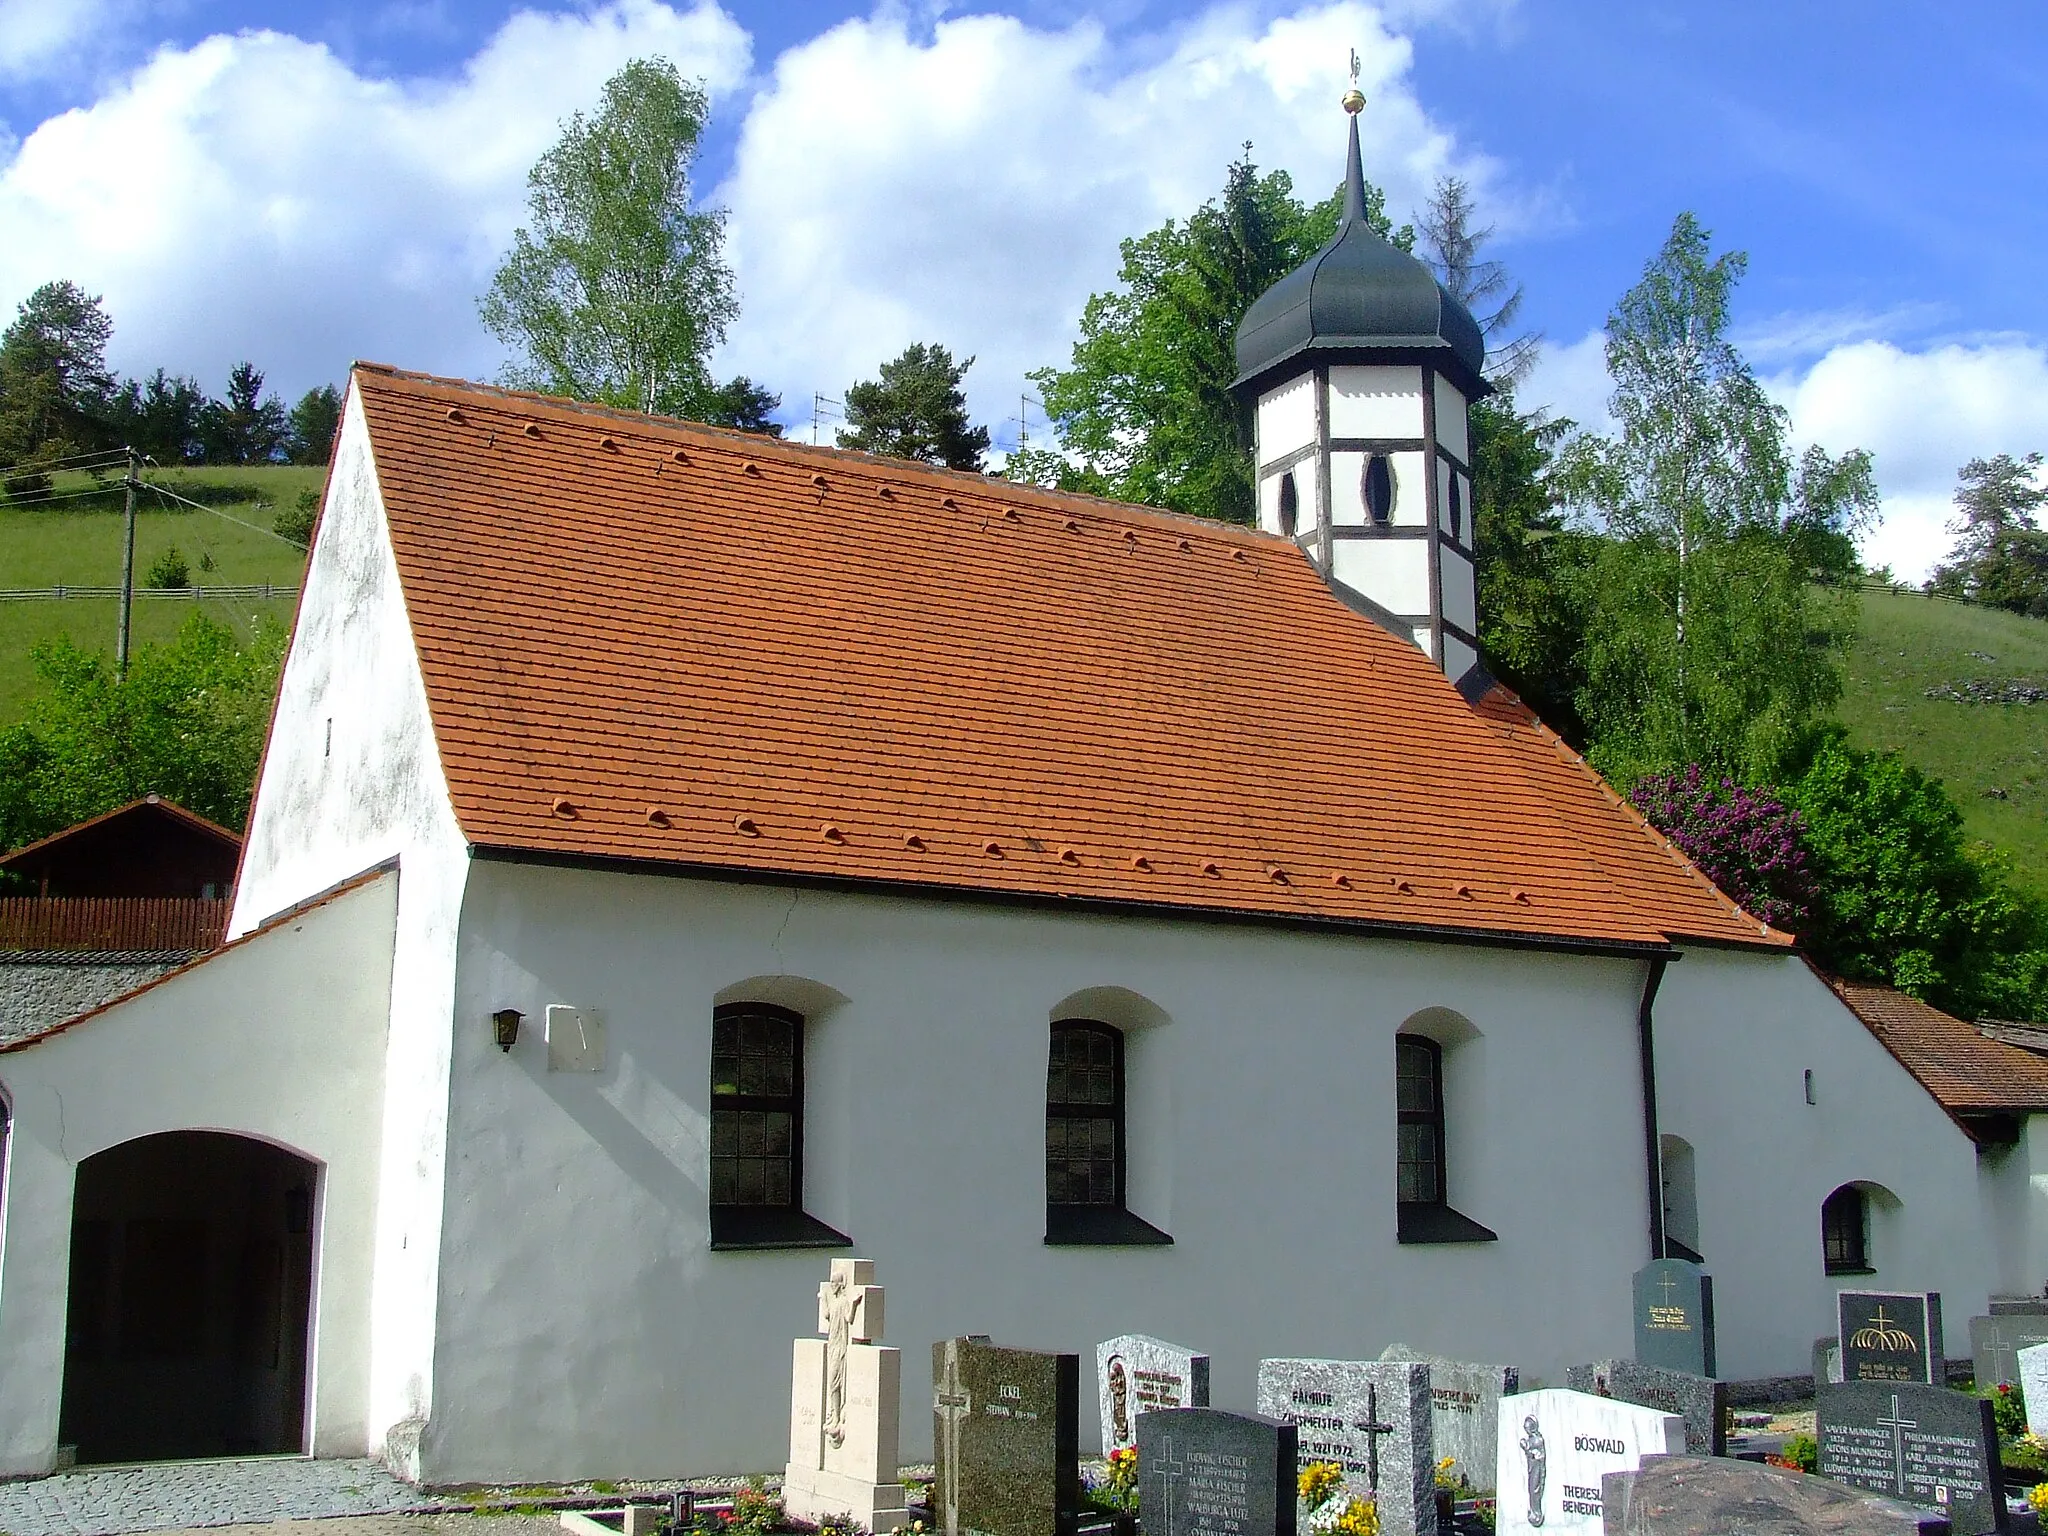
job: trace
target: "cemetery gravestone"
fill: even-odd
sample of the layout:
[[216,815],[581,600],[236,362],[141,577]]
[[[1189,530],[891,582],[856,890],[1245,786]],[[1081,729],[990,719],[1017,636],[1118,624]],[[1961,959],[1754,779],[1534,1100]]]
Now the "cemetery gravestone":
[[1383,1351],[1381,1360],[1419,1362],[1429,1366],[1432,1428],[1436,1460],[1451,1457],[1455,1472],[1464,1475],[1476,1489],[1490,1489],[1496,1463],[1499,1400],[1520,1388],[1517,1367],[1468,1363],[1420,1353],[1398,1343]]
[[787,1512],[811,1522],[848,1514],[877,1536],[909,1524],[899,1464],[900,1351],[878,1344],[883,1330],[883,1290],[873,1283],[874,1263],[860,1258],[832,1260],[829,1277],[819,1288],[817,1330],[825,1337],[797,1339],[794,1348],[790,1448],[782,1495]]
[[1604,1529],[1602,1479],[1608,1473],[1635,1470],[1647,1455],[1682,1453],[1686,1428],[1680,1416],[1566,1389],[1548,1389],[1505,1397],[1501,1400],[1496,1475],[1496,1536],[1555,1536],[1555,1532],[1594,1532]]
[[1353,1495],[1375,1498],[1384,1536],[1431,1536],[1436,1526],[1430,1408],[1430,1367],[1419,1363],[1270,1358],[1259,1363],[1256,1404],[1261,1415],[1298,1426],[1297,1451],[1301,1467],[1322,1461],[1338,1464]]
[[1818,1470],[1822,1476],[1947,1514],[1957,1536],[2006,1530],[2007,1514],[1998,1444],[1990,1402],[1973,1395],[1919,1383],[1876,1380],[1824,1386],[1817,1395]]
[[1815,1536],[1951,1536],[1951,1522],[1935,1513],[1779,1467],[1738,1460],[1669,1456],[1646,1456],[1639,1471],[1604,1474],[1602,1483],[1605,1530],[1612,1536],[1726,1536],[1738,1532],[1761,1536],[1792,1532]]
[[1839,1336],[1829,1336],[1815,1340],[1812,1352],[1812,1374],[1816,1388],[1825,1382],[1842,1382],[1841,1356]]
[[1630,1361],[1609,1360],[1566,1368],[1566,1386],[1574,1390],[1678,1414],[1686,1421],[1686,1451],[1693,1456],[1723,1456],[1726,1451],[1725,1434],[1726,1384],[1714,1379]]
[[1141,1414],[1136,1423],[1141,1505],[1146,1536],[1295,1536],[1297,1432],[1295,1425],[1203,1408],[1156,1408]]
[[1126,1335],[1099,1344],[1097,1352],[1099,1397],[1103,1454],[1136,1444],[1136,1423],[1141,1414],[1163,1408],[1207,1407],[1209,1402],[1209,1357],[1148,1336]]
[[2029,1433],[2048,1436],[2048,1343],[2024,1348],[2017,1352],[2018,1380],[2026,1407]]
[[1638,1362],[1707,1377],[1716,1376],[1715,1331],[1711,1277],[1698,1265],[1682,1259],[1655,1259],[1636,1272],[1633,1278],[1635,1353]]
[[2048,1295],[1994,1295],[1989,1298],[1988,1312],[1993,1316],[2014,1315],[2048,1315]]
[[1073,1528],[1080,1501],[1078,1458],[1079,1356],[997,1347],[984,1336],[968,1336],[933,1345],[935,1476],[932,1497],[936,1524],[949,1536],[1064,1536]]
[[1945,1384],[1940,1293],[1889,1293],[1844,1290],[1838,1293],[1838,1325],[1842,1382],[1917,1382],[1939,1386]]
[[2008,1312],[1970,1318],[1969,1325],[1974,1379],[1981,1390],[2003,1383],[2017,1384],[2020,1380],[2017,1356],[2020,1350],[2048,1342],[2048,1314]]

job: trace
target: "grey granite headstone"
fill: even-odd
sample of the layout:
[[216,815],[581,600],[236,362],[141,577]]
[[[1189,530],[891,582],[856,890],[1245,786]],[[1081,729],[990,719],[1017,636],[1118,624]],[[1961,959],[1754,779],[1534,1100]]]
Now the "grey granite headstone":
[[1838,1336],[1828,1336],[1814,1340],[1812,1352],[1812,1373],[1816,1386],[1825,1382],[1840,1382],[1842,1378],[1840,1344]]
[[1145,1335],[1126,1335],[1103,1342],[1097,1348],[1098,1388],[1103,1453],[1136,1444],[1136,1423],[1141,1414],[1161,1408],[1208,1407],[1210,1357]]
[[1079,1356],[999,1347],[977,1336],[952,1339],[933,1345],[935,1478],[932,1495],[935,1522],[949,1536],[975,1532],[995,1536],[1062,1536],[1072,1529],[1079,1506],[1078,1436]]
[[1942,1515],[1783,1468],[1739,1460],[1646,1455],[1639,1470],[1602,1475],[1604,1536],[1807,1536],[1951,1536],[1951,1523]]
[[2048,1295],[1994,1295],[1989,1298],[1988,1311],[1992,1316],[2017,1315],[2048,1315]]
[[1568,1388],[1681,1415],[1686,1421],[1686,1452],[1696,1456],[1721,1456],[1725,1454],[1726,1384],[1710,1378],[1630,1361],[1610,1360],[1567,1367],[1565,1384]]
[[1140,1494],[1145,1536],[1296,1536],[1296,1425],[1205,1408],[1161,1408],[1150,1409],[1136,1421]]
[[1844,1382],[1915,1382],[1938,1385],[1945,1384],[1940,1294],[1843,1290],[1838,1293],[1838,1332],[1841,1343],[1842,1378]]
[[1257,1380],[1257,1409],[1262,1415],[1298,1426],[1297,1452],[1300,1466],[1329,1461],[1338,1464],[1353,1495],[1376,1498],[1382,1530],[1388,1536],[1430,1536],[1436,1529],[1430,1406],[1430,1367],[1419,1363],[1291,1359],[1261,1360]]
[[1682,1259],[1655,1259],[1638,1270],[1633,1277],[1635,1354],[1639,1362],[1710,1377],[1717,1374],[1716,1366],[1712,1279],[1700,1266]]
[[2017,1354],[2018,1380],[2026,1410],[2029,1431],[2036,1435],[2048,1435],[2048,1345],[2036,1345],[2021,1349]]
[[1501,1399],[1495,1511],[1497,1536],[1556,1536],[1560,1532],[1590,1533],[1603,1529],[1603,1479],[1606,1473],[1634,1470],[1647,1455],[1680,1453],[1684,1444],[1684,1424],[1679,1415],[1564,1389],[1542,1389]]
[[1519,1372],[1517,1367],[1463,1362],[1416,1351],[1399,1343],[1382,1352],[1381,1360],[1420,1362],[1430,1367],[1431,1419],[1436,1460],[1452,1457],[1455,1469],[1479,1489],[1491,1489],[1496,1461],[1499,1398],[1519,1391]]
[[2003,1383],[2019,1384],[2018,1352],[2022,1349],[2048,1342],[2048,1313],[1998,1313],[1970,1318],[1969,1325],[1974,1380],[1980,1389],[1987,1389]]
[[1989,1401],[1973,1395],[1911,1382],[1864,1381],[1825,1386],[1817,1394],[1818,1471],[1825,1477],[1947,1514],[1957,1536],[2006,1530],[2007,1514],[1998,1442]]

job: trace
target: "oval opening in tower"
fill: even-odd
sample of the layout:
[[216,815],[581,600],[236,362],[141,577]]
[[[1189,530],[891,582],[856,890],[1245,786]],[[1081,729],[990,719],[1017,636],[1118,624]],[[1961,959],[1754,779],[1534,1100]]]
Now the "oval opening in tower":
[[1449,493],[1448,497],[1449,529],[1452,538],[1463,541],[1463,501],[1461,477],[1454,470],[1449,477]]
[[1294,475],[1291,471],[1283,474],[1278,491],[1278,520],[1280,533],[1285,537],[1291,538],[1295,536],[1298,524],[1298,491]]
[[1362,494],[1369,516],[1374,524],[1384,526],[1389,522],[1394,502],[1394,480],[1390,462],[1386,454],[1372,454],[1366,463],[1362,478]]

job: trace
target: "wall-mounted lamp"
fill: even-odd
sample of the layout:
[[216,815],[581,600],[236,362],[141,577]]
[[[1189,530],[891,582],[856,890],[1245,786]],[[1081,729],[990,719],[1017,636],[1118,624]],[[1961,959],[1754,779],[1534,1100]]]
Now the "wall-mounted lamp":
[[508,1053],[517,1042],[519,1027],[523,1016],[519,1010],[507,1008],[499,1010],[492,1015],[495,1042],[501,1050]]

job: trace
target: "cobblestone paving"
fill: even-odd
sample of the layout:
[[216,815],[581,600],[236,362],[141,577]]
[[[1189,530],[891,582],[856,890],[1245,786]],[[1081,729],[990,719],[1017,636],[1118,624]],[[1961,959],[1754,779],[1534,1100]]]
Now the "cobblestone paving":
[[355,1516],[313,1521],[294,1521],[160,1532],[156,1536],[558,1536],[562,1528],[557,1514],[542,1515],[468,1514]]
[[34,1481],[0,1483],[0,1532],[8,1536],[103,1536],[194,1527],[444,1510],[451,1504],[399,1481],[375,1461],[280,1458],[176,1463],[73,1471]]

